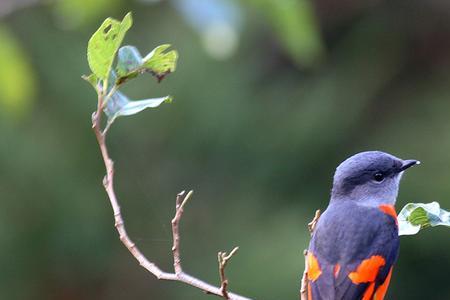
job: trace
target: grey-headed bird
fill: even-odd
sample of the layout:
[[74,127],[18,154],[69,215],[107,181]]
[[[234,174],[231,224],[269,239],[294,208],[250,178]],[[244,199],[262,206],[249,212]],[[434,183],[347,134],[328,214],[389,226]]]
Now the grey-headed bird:
[[399,242],[397,216],[394,207],[398,193],[400,180],[405,170],[421,162],[414,160],[403,160],[389,154],[379,151],[368,151],[359,153],[348,158],[337,167],[334,177],[329,205],[325,211],[320,217],[314,230],[308,251],[307,258],[308,300],[382,300],[386,294],[394,265],[397,259],[399,251]]

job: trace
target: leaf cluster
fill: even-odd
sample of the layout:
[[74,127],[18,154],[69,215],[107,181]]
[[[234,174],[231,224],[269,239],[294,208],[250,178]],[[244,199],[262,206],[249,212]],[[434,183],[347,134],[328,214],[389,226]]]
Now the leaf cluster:
[[[165,76],[175,71],[178,57],[178,53],[174,50],[169,50],[170,45],[166,44],[158,46],[143,58],[136,47],[128,45],[120,47],[127,32],[131,27],[133,22],[131,13],[128,13],[121,22],[112,18],[107,18],[90,38],[88,43],[87,54],[88,63],[92,73],[82,77],[92,85],[98,94],[101,107],[108,119],[105,131],[107,130],[117,117],[133,115],[147,108],[152,108],[157,107],[164,102],[170,102],[173,98],[169,96],[139,100],[132,100],[118,90],[123,84],[143,74],[151,74],[160,82]],[[115,59],[117,62],[114,68]]]

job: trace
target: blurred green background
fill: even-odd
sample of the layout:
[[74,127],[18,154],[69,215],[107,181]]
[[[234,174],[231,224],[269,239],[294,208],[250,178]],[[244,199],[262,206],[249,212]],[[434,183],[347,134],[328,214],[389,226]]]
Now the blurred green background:
[[[334,169],[341,160],[356,152],[372,149],[384,150],[403,158],[417,158],[424,163],[404,176],[397,207],[407,203],[439,201],[443,208],[450,208],[450,9],[449,1],[410,1],[248,0],[175,0],[171,1],[77,0],[42,1],[34,0],[1,0],[0,11],[0,299],[214,299],[190,287],[171,282],[160,282],[141,268],[121,244],[113,227],[112,211],[101,183],[104,170],[89,120],[97,102],[92,88],[79,77],[90,72],[86,60],[87,40],[107,16],[121,19],[129,10],[134,12],[134,24],[124,43],[135,45],[145,54],[161,43],[171,43],[180,53],[178,70],[160,84],[146,76],[123,88],[133,98],[156,97],[170,94],[175,97],[174,103],[114,122],[108,141],[116,166],[116,188],[130,235],[143,251],[166,270],[171,270],[171,240],[170,225],[176,193],[184,189],[196,190],[182,220],[182,253],[185,270],[212,283],[218,283],[216,252],[241,246],[228,269],[232,290],[256,299],[298,299],[299,280],[303,267],[302,251],[310,240],[305,226],[317,208],[326,208]],[[388,294],[388,299],[449,299],[450,240],[448,228],[432,228],[414,236],[401,237],[401,255]]]

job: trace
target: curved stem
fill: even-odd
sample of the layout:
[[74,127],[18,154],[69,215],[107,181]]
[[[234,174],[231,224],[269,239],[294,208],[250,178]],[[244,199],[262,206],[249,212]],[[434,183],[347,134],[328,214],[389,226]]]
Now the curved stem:
[[104,103],[103,95],[99,92],[97,110],[92,117],[92,127],[95,133],[100,149],[106,170],[106,174],[103,180],[103,184],[111,204],[114,213],[115,227],[119,235],[120,240],[141,266],[151,273],[159,279],[164,280],[179,281],[199,289],[208,294],[212,294],[224,298],[234,300],[250,300],[252,299],[229,292],[224,293],[222,288],[214,286],[183,272],[181,264],[179,223],[182,216],[184,207],[192,193],[192,191],[185,196],[184,192],[177,195],[175,216],[172,221],[173,245],[172,249],[174,262],[174,273],[164,272],[154,263],[147,259],[144,255],[130,238],[125,228],[118,199],[114,190],[114,161],[110,158],[106,144],[106,132],[102,132],[101,121],[102,110]]

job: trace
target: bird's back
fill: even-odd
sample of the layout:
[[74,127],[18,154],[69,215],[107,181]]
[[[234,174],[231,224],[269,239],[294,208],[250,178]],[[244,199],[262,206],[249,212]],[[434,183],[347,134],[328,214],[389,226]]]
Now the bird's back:
[[352,201],[344,201],[340,202],[332,202],[320,218],[312,238],[308,252],[309,299],[318,300],[355,300],[360,299],[367,300],[372,299],[379,300],[383,299],[388,285],[393,265],[397,259],[399,247],[398,229],[395,211],[393,207],[388,205],[377,207],[361,206]]

